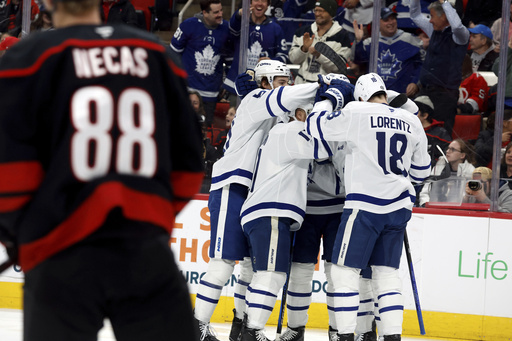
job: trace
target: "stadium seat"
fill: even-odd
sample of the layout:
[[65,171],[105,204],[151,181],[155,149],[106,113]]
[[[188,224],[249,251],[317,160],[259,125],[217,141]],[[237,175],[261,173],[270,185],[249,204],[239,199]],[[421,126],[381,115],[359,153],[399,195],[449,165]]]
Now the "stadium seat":
[[455,121],[454,126],[452,132],[452,139],[460,138],[464,140],[476,140],[481,129],[482,119],[480,115],[455,115]]

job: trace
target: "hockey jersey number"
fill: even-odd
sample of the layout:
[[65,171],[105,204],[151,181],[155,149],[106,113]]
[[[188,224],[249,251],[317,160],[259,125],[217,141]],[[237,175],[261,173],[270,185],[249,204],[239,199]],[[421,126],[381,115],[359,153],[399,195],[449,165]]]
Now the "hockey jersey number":
[[[401,174],[407,177],[408,173],[403,167],[402,162],[402,158],[406,150],[407,146],[407,137],[403,134],[398,133],[394,133],[389,139],[386,138],[386,132],[377,132],[376,137],[378,144],[378,162],[384,173],[385,174],[389,174],[386,160],[389,159],[389,170],[393,173],[399,175]],[[389,151],[387,148],[386,141],[389,140]],[[387,155],[390,155],[388,159]]]
[[[116,104],[110,90],[100,86],[89,86],[76,91],[71,100],[71,120],[75,130],[71,140],[71,169],[78,180],[86,181],[106,175],[109,171],[112,157],[116,159],[114,163],[117,173],[152,177],[156,171],[157,161],[157,149],[153,135],[155,128],[154,104],[150,95],[142,89],[130,88],[123,91],[120,95]],[[115,114],[117,114],[117,129],[119,129],[120,135],[117,141],[113,141],[112,132]],[[114,146],[117,152],[112,156]]]

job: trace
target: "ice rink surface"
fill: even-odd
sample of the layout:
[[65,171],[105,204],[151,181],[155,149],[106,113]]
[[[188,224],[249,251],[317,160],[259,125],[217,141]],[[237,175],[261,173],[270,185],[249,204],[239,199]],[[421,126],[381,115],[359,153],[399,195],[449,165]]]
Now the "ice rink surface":
[[[0,309],[0,341],[22,341],[22,310],[6,309]],[[328,341],[327,330],[321,329],[306,329],[305,338],[306,341]],[[231,325],[228,323],[213,323],[212,326],[217,336],[217,338],[223,341],[228,341],[228,338]],[[106,320],[105,327],[100,331],[98,339],[100,341],[111,341],[115,340],[110,324]],[[452,339],[443,339],[421,338],[402,337],[402,341],[417,341],[422,340],[439,341],[454,340]],[[265,328],[265,333],[268,338],[273,340],[275,336],[276,330],[276,326],[269,326]]]

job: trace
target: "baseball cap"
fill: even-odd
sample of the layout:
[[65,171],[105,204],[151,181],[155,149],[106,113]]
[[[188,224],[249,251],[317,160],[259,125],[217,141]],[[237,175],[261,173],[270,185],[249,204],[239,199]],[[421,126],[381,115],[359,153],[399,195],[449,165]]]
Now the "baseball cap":
[[337,11],[338,5],[336,0],[319,0],[315,3],[315,7],[320,7],[327,11],[331,17],[335,17]]
[[481,34],[492,40],[493,39],[493,35],[489,27],[486,26],[482,24],[479,24],[472,28],[469,28],[468,30],[469,32],[475,34]]
[[0,51],[4,51],[7,50],[18,42],[19,40],[18,38],[12,37],[9,36],[9,37],[4,38],[0,43]]
[[381,19],[385,19],[392,15],[397,16],[397,12],[396,14],[394,11],[387,7],[382,7],[381,10]]

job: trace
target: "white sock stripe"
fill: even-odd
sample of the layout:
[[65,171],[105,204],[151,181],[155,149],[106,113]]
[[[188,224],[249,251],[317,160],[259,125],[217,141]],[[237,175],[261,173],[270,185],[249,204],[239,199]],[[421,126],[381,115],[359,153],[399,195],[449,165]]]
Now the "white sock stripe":
[[345,227],[345,229],[341,245],[338,264],[340,265],[342,264],[344,265],[345,258],[350,240],[353,227],[354,221],[356,218],[358,213],[358,209],[354,209],[349,218]]
[[216,258],[222,258],[223,244],[223,240],[225,229],[226,220],[228,204],[229,200],[229,191],[230,185],[227,185],[222,188],[221,201],[221,205],[219,213],[219,216],[217,224],[217,230],[216,239],[213,246],[215,251],[214,254]]
[[275,271],[276,267],[278,240],[279,234],[278,225],[279,221],[279,217],[271,217],[271,234],[270,239],[268,259],[267,266],[267,271]]

